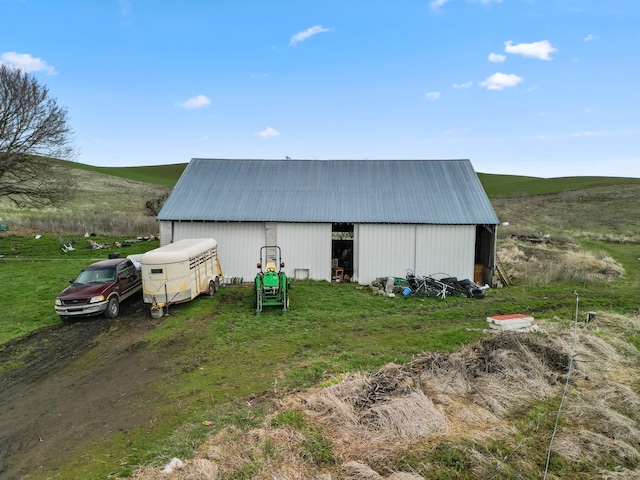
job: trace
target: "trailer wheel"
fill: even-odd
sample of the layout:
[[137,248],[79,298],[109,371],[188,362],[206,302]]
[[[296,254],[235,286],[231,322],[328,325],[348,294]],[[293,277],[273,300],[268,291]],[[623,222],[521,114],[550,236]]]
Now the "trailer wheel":
[[208,293],[207,291],[208,296],[214,296],[215,292],[217,291],[216,286],[214,280],[210,280],[209,284]]

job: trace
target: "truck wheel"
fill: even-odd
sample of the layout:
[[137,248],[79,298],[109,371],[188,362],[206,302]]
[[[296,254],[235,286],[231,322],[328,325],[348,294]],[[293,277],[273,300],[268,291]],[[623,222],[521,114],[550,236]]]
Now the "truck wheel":
[[107,309],[106,307],[105,313],[105,317],[110,319],[115,318],[118,316],[119,312],[119,302],[117,298],[115,297],[111,297],[108,302]]

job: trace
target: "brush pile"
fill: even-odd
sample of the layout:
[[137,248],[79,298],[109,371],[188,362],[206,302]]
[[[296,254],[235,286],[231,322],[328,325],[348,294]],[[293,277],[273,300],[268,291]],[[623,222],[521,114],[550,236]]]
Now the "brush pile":
[[[575,333],[559,326],[546,325],[543,333],[504,333],[487,337],[454,353],[425,352],[406,364],[389,364],[374,373],[349,373],[329,386],[274,401],[275,416],[294,412],[299,420],[286,424],[267,421],[260,427],[245,430],[229,427],[214,434],[172,479],[237,478],[243,471],[258,479],[296,479],[303,478],[364,480],[445,478],[458,479],[512,478],[517,479],[542,478],[548,449],[563,392],[567,393],[551,453],[551,478],[624,479],[640,478],[640,397],[636,391],[638,350],[625,339],[640,328],[640,318],[599,313],[597,322],[583,323]],[[145,469],[132,477],[137,480],[156,478],[159,467]]]

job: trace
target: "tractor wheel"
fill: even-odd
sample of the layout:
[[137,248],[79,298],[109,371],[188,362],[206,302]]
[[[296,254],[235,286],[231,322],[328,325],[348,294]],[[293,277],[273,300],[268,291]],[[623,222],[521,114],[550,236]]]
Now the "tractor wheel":
[[256,311],[258,312],[262,312],[263,310],[263,294],[261,290],[258,290],[257,293],[257,300]]
[[288,309],[289,305],[289,301],[288,290],[285,288],[283,288],[282,293],[282,299],[283,311],[285,311]]

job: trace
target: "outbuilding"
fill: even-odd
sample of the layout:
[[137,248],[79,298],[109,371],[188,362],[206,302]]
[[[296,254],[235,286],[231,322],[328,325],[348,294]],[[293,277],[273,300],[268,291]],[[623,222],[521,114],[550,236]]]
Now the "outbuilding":
[[409,269],[417,275],[443,275],[473,280],[477,283],[493,283],[495,267],[496,231],[499,221],[470,160],[267,160],[211,159],[195,158],[190,161],[158,215],[161,246],[186,238],[216,238],[225,275],[250,281],[254,278],[260,249],[266,245],[280,245],[288,276],[298,279],[353,281],[367,285],[379,277],[404,277]]

